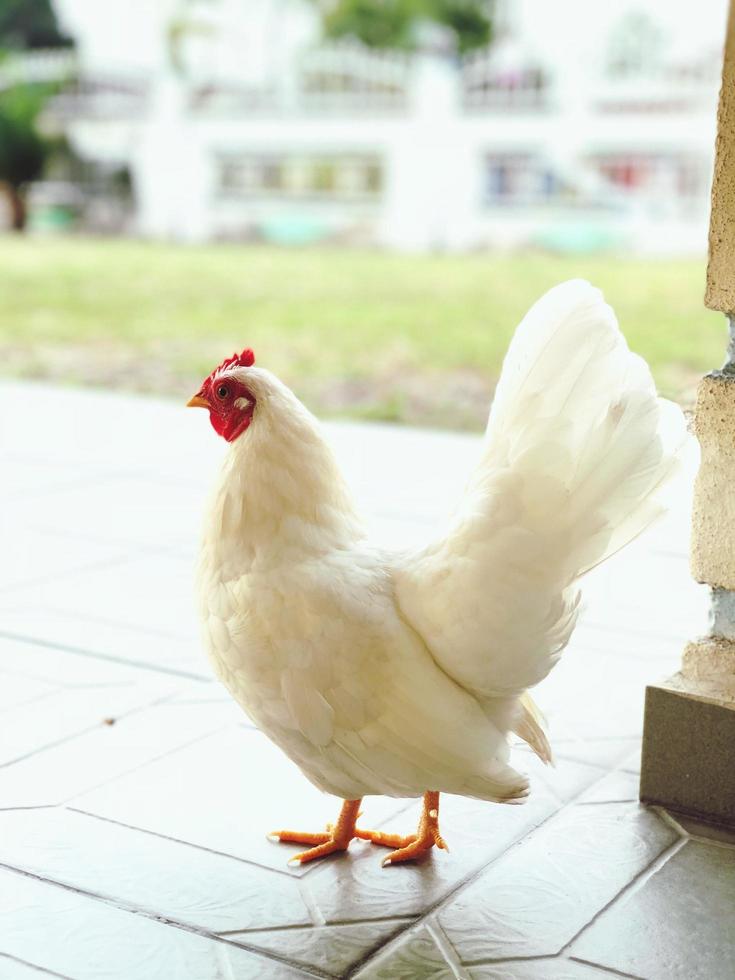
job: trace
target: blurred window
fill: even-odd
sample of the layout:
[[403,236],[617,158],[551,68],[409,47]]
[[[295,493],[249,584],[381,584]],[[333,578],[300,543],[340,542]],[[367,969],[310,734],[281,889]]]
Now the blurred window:
[[681,199],[696,198],[707,192],[708,185],[707,174],[701,160],[693,155],[684,154],[622,153],[596,154],[591,160],[598,173],[617,188],[649,195],[669,195]]
[[249,155],[221,158],[219,168],[219,192],[227,196],[249,197],[314,198],[333,200],[358,200],[376,198],[382,191],[382,167],[377,157],[346,155],[314,155],[289,154],[277,156]]
[[485,157],[485,203],[495,206],[530,206],[556,201],[564,194],[565,188],[563,183],[549,166],[539,156],[529,153],[494,153]]

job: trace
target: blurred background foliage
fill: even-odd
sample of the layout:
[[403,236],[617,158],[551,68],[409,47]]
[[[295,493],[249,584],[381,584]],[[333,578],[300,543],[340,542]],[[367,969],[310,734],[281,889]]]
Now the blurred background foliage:
[[[0,89],[0,190],[8,201],[11,228],[15,231],[23,231],[27,223],[26,191],[31,183],[42,176],[48,160],[58,142],[44,134],[39,124],[42,111],[54,89],[52,85],[23,83]],[[38,49],[56,49],[70,46],[73,41],[62,33],[49,0],[0,0],[0,62],[14,52]]]
[[11,212],[11,228],[16,231],[22,231],[26,227],[27,215],[25,192],[30,183],[42,176],[47,159],[52,151],[52,141],[43,134],[38,124],[39,117],[51,91],[48,85],[19,85],[0,91],[0,189],[5,193]]
[[72,44],[71,39],[62,33],[49,0],[0,0],[0,50],[18,50],[66,47]]
[[316,0],[322,11],[327,35],[333,37],[353,36],[372,47],[413,49],[417,45],[425,25],[440,25],[453,37],[457,48],[462,53],[488,44],[492,37],[492,25],[488,4],[482,0],[373,0]]
[[0,292],[0,356],[7,372],[60,382],[133,389],[181,399],[215,366],[212,359],[252,345],[259,363],[283,377],[316,413],[473,429],[482,427],[509,338],[531,300],[563,279],[582,275],[601,287],[615,309],[632,348],[648,359],[663,393],[685,399],[699,375],[721,361],[724,348],[723,319],[701,307],[704,260],[688,259],[649,260],[606,256],[569,257],[544,254],[401,255],[371,251],[316,248],[292,250],[234,245],[190,247],[123,241],[31,240],[0,241],[3,288]]

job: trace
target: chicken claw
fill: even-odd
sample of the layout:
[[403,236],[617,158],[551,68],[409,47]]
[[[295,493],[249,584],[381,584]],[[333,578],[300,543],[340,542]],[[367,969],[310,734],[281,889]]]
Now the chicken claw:
[[345,800],[336,824],[328,826],[327,832],[308,833],[286,830],[276,831],[269,834],[269,839],[286,843],[298,843],[312,845],[309,850],[297,854],[289,860],[288,864],[301,865],[310,861],[338,852],[347,850],[350,842],[356,835],[356,821],[359,814],[360,799],[356,800]]

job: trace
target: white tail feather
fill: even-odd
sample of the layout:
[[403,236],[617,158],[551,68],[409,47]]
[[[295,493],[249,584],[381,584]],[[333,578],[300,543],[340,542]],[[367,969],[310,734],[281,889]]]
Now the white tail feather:
[[613,313],[598,290],[578,279],[555,287],[535,304],[519,327],[510,345],[488,423],[485,452],[447,535],[411,561],[399,579],[398,597],[405,614],[426,640],[441,667],[477,696],[517,695],[546,676],[567,643],[576,622],[579,598],[576,580],[638,535],[663,511],[659,494],[676,469],[678,454],[687,437],[682,412],[667,405],[666,421],[646,362],[630,352]]

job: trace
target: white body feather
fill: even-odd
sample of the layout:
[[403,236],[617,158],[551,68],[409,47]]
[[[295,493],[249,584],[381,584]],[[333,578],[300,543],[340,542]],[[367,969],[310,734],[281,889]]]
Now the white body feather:
[[447,534],[418,553],[393,555],[373,550],[365,538],[339,471],[313,417],[281,383],[261,368],[234,369],[256,396],[255,416],[247,432],[232,443],[208,516],[201,562],[200,590],[205,639],[216,672],[253,721],[286,752],[318,787],[349,800],[370,794],[412,797],[430,789],[507,802],[521,801],[527,793],[527,780],[508,765],[508,733],[515,728],[545,759],[550,754],[540,720],[525,690],[546,676],[569,639],[577,614],[579,577],[639,533],[658,513],[657,493],[671,473],[685,429],[680,414],[671,446],[664,445],[658,400],[646,364],[629,352],[609,307],[588,283],[573,281],[548,292],[531,310],[514,336],[499,383],[480,463]]

